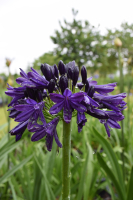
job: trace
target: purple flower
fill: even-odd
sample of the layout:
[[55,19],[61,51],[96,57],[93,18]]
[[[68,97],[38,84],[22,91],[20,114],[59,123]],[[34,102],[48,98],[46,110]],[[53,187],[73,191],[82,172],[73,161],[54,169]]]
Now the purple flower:
[[48,84],[49,82],[35,70],[32,68],[31,67],[32,72],[28,72],[28,74],[26,74],[21,68],[20,71],[21,69],[20,75],[23,76],[18,78],[17,77],[16,82],[19,84],[23,86],[25,86],[31,88],[46,89],[48,88]]
[[36,123],[34,125],[31,129],[31,130],[29,131],[34,132],[33,137],[32,135],[31,141],[37,141],[41,139],[46,136],[46,144],[48,151],[51,151],[52,148],[53,138],[54,137],[57,144],[61,149],[62,145],[59,140],[57,134],[56,127],[59,121],[59,117],[54,118],[51,122],[50,122],[46,124],[45,120],[44,122],[43,120],[43,125],[40,125]]
[[14,107],[15,110],[20,111],[22,112],[16,116],[18,117],[15,118],[15,121],[19,122],[23,122],[29,120],[28,125],[28,129],[30,129],[32,125],[32,124],[36,122],[39,116],[42,120],[43,119],[43,115],[42,110],[44,106],[44,102],[37,103],[37,102],[31,99],[27,99],[26,102],[26,104],[22,104],[16,105]]
[[24,132],[27,126],[29,120],[28,120],[24,122],[20,122],[16,127],[12,129],[9,133],[11,133],[11,135],[16,135],[16,141],[20,140],[22,136],[22,135]]
[[87,120],[84,113],[78,112],[77,114],[77,118],[78,130],[79,134],[82,130],[83,126],[85,126],[85,124],[87,121]]
[[80,112],[85,112],[87,110],[86,107],[81,104],[81,100],[82,101],[84,97],[84,93],[82,92],[77,93],[73,94],[72,94],[71,90],[67,89],[66,89],[63,94],[64,95],[59,94],[55,94],[55,93],[50,94],[50,97],[52,101],[56,103],[55,105],[51,107],[49,113],[50,111],[50,114],[54,115],[61,111],[63,108],[63,116],[64,120],[66,123],[70,123],[72,117],[72,113],[73,109],[75,109]]
[[120,111],[126,104],[123,100],[123,98],[127,97],[126,96],[126,93],[122,93],[117,95],[107,95],[109,96],[101,95],[96,93],[92,96],[94,96],[94,100],[96,100],[101,106],[99,107],[103,108],[101,107],[105,108],[105,107],[112,110],[116,111]]
[[11,106],[16,103],[17,103],[18,100],[21,99],[25,98],[25,95],[26,87],[13,88],[12,86],[8,85],[8,89],[7,87],[8,91],[5,92],[5,94],[12,97],[13,98],[9,105],[7,106]]

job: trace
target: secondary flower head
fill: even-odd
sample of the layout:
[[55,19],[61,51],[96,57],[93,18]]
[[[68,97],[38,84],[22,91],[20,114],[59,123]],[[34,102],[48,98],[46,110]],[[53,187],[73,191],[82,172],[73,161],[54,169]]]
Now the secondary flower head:
[[84,126],[86,125],[88,117],[93,117],[99,120],[100,123],[104,125],[106,131],[108,136],[110,137],[110,129],[113,128],[119,129],[120,125],[117,123],[125,118],[122,113],[122,110],[126,108],[126,104],[123,99],[127,96],[125,93],[114,95],[108,94],[113,91],[117,83],[110,83],[103,85],[98,85],[97,81],[92,80],[92,77],[87,78],[87,71],[85,66],[82,66],[81,71],[82,81],[81,83],[77,83],[79,76],[79,69],[75,61],[64,64],[62,60],[58,62],[58,69],[55,63],[52,67],[48,63],[41,64],[41,69],[42,75],[32,68],[31,67],[31,71],[26,74],[21,68],[20,71],[20,77],[15,80],[20,86],[15,88],[8,85],[8,91],[5,92],[7,95],[12,97],[12,100],[8,106],[12,106],[7,110],[11,112],[10,113],[9,117],[14,118],[19,124],[14,128],[10,131],[11,135],[15,135],[17,142],[22,136],[22,135],[26,129],[33,133],[31,140],[35,142],[43,138],[47,139],[46,140],[46,146],[48,151],[51,151],[54,138],[57,144],[61,149],[62,145],[58,138],[57,132],[56,128],[58,123],[63,120],[65,122],[70,124],[72,117],[77,116],[77,122],[78,132],[81,132]]

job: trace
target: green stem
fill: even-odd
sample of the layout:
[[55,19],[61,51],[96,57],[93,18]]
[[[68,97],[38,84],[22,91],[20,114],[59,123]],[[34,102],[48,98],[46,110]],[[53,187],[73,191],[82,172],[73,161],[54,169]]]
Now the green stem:
[[[118,52],[119,60],[119,64],[120,78],[120,93],[123,93],[124,88],[123,85],[124,87],[123,72],[123,67],[121,63],[121,54],[120,56],[121,52],[121,48],[119,46],[118,48]],[[125,147],[124,142],[125,144],[124,139],[125,141],[124,136],[124,124],[122,119],[121,123],[121,127],[122,139],[122,146],[123,148],[121,156],[122,157],[123,167],[123,177],[125,181],[125,167],[124,152],[124,145]],[[122,113],[123,115],[123,110]]]
[[69,124],[64,121],[63,122],[63,141],[62,158],[62,200],[70,200],[70,161],[71,145],[71,121]]

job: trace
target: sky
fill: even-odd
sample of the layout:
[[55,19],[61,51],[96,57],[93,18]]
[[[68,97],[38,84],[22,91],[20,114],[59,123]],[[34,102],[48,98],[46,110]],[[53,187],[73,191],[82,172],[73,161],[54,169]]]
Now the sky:
[[79,12],[76,18],[82,20],[88,20],[90,24],[96,26],[100,25],[99,29],[103,33],[105,33],[106,29],[110,29],[119,28],[122,22],[133,23],[132,4],[132,0],[79,0],[69,0],[65,1],[61,0],[0,0],[0,73],[4,72],[4,73],[8,74],[8,70],[5,64],[5,59],[7,58],[12,59],[10,70],[12,74],[19,73],[19,68],[26,70],[27,66],[40,56],[45,53],[53,50],[55,47],[50,38],[50,36],[54,35],[54,31],[60,29],[59,24],[59,19],[62,23],[65,18],[68,21],[72,21],[73,18],[72,13],[72,8],[78,10]]

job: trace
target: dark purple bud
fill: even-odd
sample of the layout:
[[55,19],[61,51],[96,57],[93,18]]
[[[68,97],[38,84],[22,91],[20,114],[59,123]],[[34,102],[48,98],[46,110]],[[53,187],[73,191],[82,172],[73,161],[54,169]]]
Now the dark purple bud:
[[26,90],[27,96],[31,98],[32,99],[36,100],[36,89],[28,88],[26,88]]
[[79,70],[78,66],[75,66],[73,72],[73,78],[72,76],[73,80],[72,78],[73,82],[74,87],[75,86],[78,80],[79,74]]
[[65,63],[64,65],[63,61],[60,60],[58,64],[58,68],[61,76],[62,75],[66,73]]
[[62,95],[67,87],[68,89],[68,80],[66,76],[64,75],[63,75],[60,77],[59,86],[61,89]]
[[45,88],[42,93],[43,98],[47,97],[47,95],[48,97],[47,92]]
[[44,100],[43,99],[42,93],[39,89],[39,91],[37,91],[37,96],[36,96],[38,101],[40,102]]
[[81,70],[82,82],[84,85],[86,83],[87,77],[87,71],[85,66],[82,66]]
[[86,79],[85,90],[86,94],[87,93],[89,89],[89,83]]
[[[89,97],[90,96],[92,99],[94,92],[95,94],[94,86],[90,86],[90,87],[87,93]],[[87,82],[88,82],[88,81],[87,80]]]
[[72,80],[73,78],[73,69],[72,68],[68,68],[67,75],[68,78]]
[[43,64],[41,64],[41,70],[46,79],[46,80],[50,81],[53,77],[53,74],[51,66],[45,63]]
[[55,80],[53,79],[51,79],[48,85],[48,89],[49,93],[52,93],[54,91],[55,87]]
[[59,74],[58,69],[55,63],[54,65],[54,74],[56,78],[59,78]]

